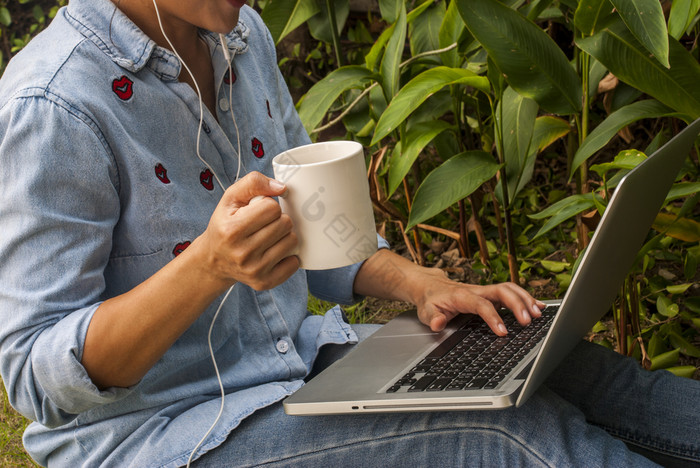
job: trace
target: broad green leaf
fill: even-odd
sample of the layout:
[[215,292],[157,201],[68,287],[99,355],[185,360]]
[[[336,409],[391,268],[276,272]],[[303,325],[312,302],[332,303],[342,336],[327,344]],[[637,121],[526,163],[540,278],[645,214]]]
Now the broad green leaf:
[[[464,29],[464,24],[460,17],[456,2],[450,2],[442,22],[438,35],[440,48],[445,48],[457,42]],[[458,67],[460,63],[459,55],[456,49],[441,54],[443,64],[449,67]]]
[[673,303],[670,299],[662,295],[658,295],[656,303],[657,311],[662,315],[669,318],[674,317],[679,314],[679,308],[677,304]]
[[553,2],[553,0],[534,0],[523,8],[521,11],[526,15],[529,20],[535,21],[539,18],[541,14],[550,8],[550,6]]
[[379,119],[371,145],[374,145],[396,128],[417,108],[430,96],[444,87],[453,84],[463,84],[472,86],[484,92],[489,91],[488,79],[465,69],[439,66],[428,70],[418,75],[406,84],[396,95]]
[[[311,34],[316,39],[328,43],[333,43],[333,34],[329,17],[327,0],[317,1],[320,12],[308,19],[307,23]],[[342,31],[350,12],[349,3],[345,0],[332,0],[334,4],[336,26],[338,31]]]
[[536,118],[539,107],[534,100],[523,97],[509,86],[505,91],[497,109],[497,122],[502,115],[503,146],[506,175],[508,182],[508,191],[510,199],[514,198],[517,187],[526,165],[526,160],[530,152],[530,147],[535,125]]
[[398,187],[423,149],[438,135],[444,131],[453,127],[447,122],[440,120],[434,120],[418,123],[412,126],[405,136],[401,153],[394,152],[389,165],[388,190],[387,196],[390,197]]
[[688,242],[700,242],[700,223],[691,218],[682,218],[678,219],[677,216],[665,213],[659,213],[656,218],[652,226],[655,230],[662,232],[668,236]]
[[650,358],[652,358],[667,351],[667,349],[663,341],[660,337],[658,333],[654,332],[652,336],[649,341],[647,348],[647,352]]
[[367,68],[371,70],[376,70],[378,61],[381,56],[386,44],[392,36],[396,25],[392,24],[391,26],[384,30],[380,36],[376,41],[368,53],[365,57],[365,63]]
[[602,63],[617,77],[624,82],[650,95],[678,112],[688,114],[692,121],[700,116],[700,89],[697,85],[700,80],[700,63],[677,41],[671,38],[669,58],[671,68],[667,69],[647,53],[622,22],[618,21],[591,37],[577,40],[577,45]]
[[658,0],[610,0],[615,7],[624,22],[632,33],[647,50],[652,53],[661,64],[670,69],[669,58],[669,43],[665,17],[662,9],[661,4]]
[[261,16],[271,33],[273,39],[277,44],[289,33],[313,16],[317,14],[320,10],[315,0],[294,0],[296,1],[276,2],[274,6],[267,7],[262,11]]
[[430,173],[420,185],[415,195],[406,230],[436,215],[455,203],[467,197],[484,183],[494,177],[500,166],[489,153],[478,151],[468,151],[454,156]]
[[682,294],[686,292],[694,283],[683,283],[685,284],[671,285],[667,286],[666,290],[671,294],[677,295],[678,294]]
[[399,90],[400,65],[405,44],[407,24],[405,6],[402,4],[399,16],[395,24],[395,28],[388,42],[380,67],[380,79],[385,97],[390,102]]
[[680,198],[686,197],[694,194],[700,192],[700,182],[683,182],[674,184],[666,198],[666,202],[668,202]]
[[677,363],[679,359],[679,355],[680,351],[678,349],[674,349],[674,350],[663,353],[651,358],[651,365],[650,370],[654,370],[665,369],[673,366]]
[[623,170],[627,172],[635,167],[647,158],[645,154],[637,150],[623,150],[614,158],[613,162],[607,163],[603,163],[591,166],[590,170],[595,172],[602,178],[609,170]]
[[670,372],[679,377],[689,378],[693,377],[697,368],[691,365],[687,365],[683,366],[675,366],[666,368],[665,370]]
[[382,17],[388,24],[395,23],[399,16],[402,5],[405,3],[403,0],[379,0],[380,13]]
[[700,9],[700,0],[674,0],[671,6],[668,23],[668,30],[670,35],[677,40],[682,36],[691,24],[695,16]]
[[333,71],[311,88],[305,96],[299,107],[299,115],[306,130],[310,132],[319,124],[330,107],[341,94],[348,89],[363,87],[377,77],[369,69],[359,66],[346,66]]
[[567,262],[551,261],[547,260],[543,260],[540,262],[545,269],[551,272],[560,273],[571,268],[571,264]]
[[670,332],[668,337],[670,342],[673,347],[680,349],[680,352],[686,355],[691,357],[700,358],[700,349],[691,343],[687,341],[684,337],[674,331]]
[[[410,25],[410,48],[412,56],[425,52],[439,49],[439,32],[445,13],[445,7],[443,3],[435,4],[432,0],[425,3],[426,7],[423,12],[414,18]],[[432,60],[438,60],[435,56]]]
[[611,114],[597,127],[593,130],[583,142],[575,154],[571,166],[570,178],[578,167],[597,151],[605,146],[617,133],[620,130],[626,126],[641,119],[656,118],[673,115],[675,114],[673,110],[655,100],[645,100],[636,102],[622,108]]
[[505,76],[508,83],[519,93],[534,100],[546,111],[558,114],[570,114],[579,112],[581,108],[581,81],[561,49],[540,27],[517,12],[496,0],[456,0],[463,20],[471,33],[481,44]]
[[592,36],[599,28],[613,13],[613,6],[609,0],[581,0],[575,13],[574,18],[574,23],[578,30],[586,36]]
[[589,210],[595,207],[594,196],[591,192],[586,194],[574,195],[569,197],[556,203],[539,213],[533,215],[529,215],[530,218],[537,219],[549,218],[536,234],[533,238],[533,240],[541,236],[552,229],[553,229],[565,221],[584,211]]
[[560,118],[552,116],[539,116],[535,121],[534,131],[530,145],[529,152],[524,162],[518,179],[518,183],[514,192],[510,192],[513,199],[531,180],[534,169],[535,161],[538,154],[557,140],[568,134],[572,130],[568,122]]
[[5,25],[3,26],[8,26],[12,23],[12,19],[11,15],[9,11],[6,7],[2,6],[4,7],[0,7],[0,24]]

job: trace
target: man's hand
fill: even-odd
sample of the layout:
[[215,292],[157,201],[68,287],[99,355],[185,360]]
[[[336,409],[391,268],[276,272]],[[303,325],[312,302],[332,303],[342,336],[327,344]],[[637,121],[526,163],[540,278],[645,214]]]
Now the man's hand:
[[355,280],[355,292],[364,295],[410,302],[416,305],[419,319],[434,331],[440,331],[457,315],[467,313],[479,315],[497,335],[503,336],[508,333],[497,310],[503,307],[512,311],[520,324],[527,325],[534,318],[541,316],[541,310],[546,305],[535,299],[523,289],[512,283],[506,283],[484,286],[458,283],[447,278],[441,270],[421,267],[398,255],[386,250],[380,250],[364,263]]
[[205,270],[224,282],[242,282],[257,290],[269,289],[280,284],[290,277],[299,267],[299,259],[294,254],[298,242],[291,219],[281,212],[279,204],[270,197],[282,195],[286,189],[284,185],[257,172],[248,174],[226,190],[211,218],[208,227],[196,242],[205,254]]

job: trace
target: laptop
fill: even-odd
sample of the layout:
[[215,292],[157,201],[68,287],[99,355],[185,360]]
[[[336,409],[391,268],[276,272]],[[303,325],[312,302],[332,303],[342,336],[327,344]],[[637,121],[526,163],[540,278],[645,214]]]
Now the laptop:
[[478,316],[466,314],[451,321],[445,330],[436,334],[419,322],[414,310],[399,315],[311,380],[283,402],[285,410],[290,415],[351,414],[376,412],[496,409],[522,405],[562,360],[609,309],[673,183],[700,130],[699,118],[626,175],[617,187],[562,301],[548,301],[542,318],[534,319],[529,327],[521,327],[507,310],[501,312],[509,332],[508,337],[498,337],[489,330]]

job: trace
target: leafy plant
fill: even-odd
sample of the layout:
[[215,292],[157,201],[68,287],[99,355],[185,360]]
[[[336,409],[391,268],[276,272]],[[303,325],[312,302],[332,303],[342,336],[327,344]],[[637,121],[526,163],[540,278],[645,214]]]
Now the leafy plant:
[[[629,126],[652,125],[660,136],[651,146],[661,144],[660,123],[676,128],[678,120],[689,122],[700,116],[700,69],[697,44],[699,2],[644,0],[463,0],[414,2],[383,0],[378,12],[366,14],[368,25],[383,20],[386,25],[371,43],[355,44],[356,55],[349,61],[336,60],[336,68],[317,82],[300,101],[297,108],[308,131],[316,138],[323,129],[344,127],[347,137],[360,141],[370,148],[371,189],[375,205],[386,221],[399,226],[408,251],[417,262],[425,260],[424,246],[436,236],[457,240],[462,255],[470,256],[469,233],[473,232],[480,249],[473,265],[491,271],[497,280],[505,267],[511,280],[519,282],[521,274],[551,274],[564,287],[574,265],[575,253],[550,257],[559,251],[549,241],[564,242],[573,221],[578,252],[588,245],[590,219],[604,209],[606,198],[634,154],[622,152],[606,166],[594,163],[616,143],[618,135],[629,137]],[[674,210],[678,199],[685,199],[685,217],[669,226],[668,212],[660,214],[656,224],[666,222],[664,236],[671,236],[672,230],[688,229],[697,203],[697,162],[688,166],[665,210]],[[551,156],[551,147],[566,155],[566,168],[551,176],[565,182],[546,193],[531,185],[535,169]],[[351,2],[296,1],[281,30],[302,22],[315,3],[315,15],[333,15],[333,9],[321,4],[340,6]],[[635,277],[641,305],[653,305],[660,291],[650,291],[651,282]],[[670,237],[681,253],[672,261],[698,265],[687,250],[696,242]],[[329,21],[337,26],[338,36],[332,38],[336,52],[348,16]],[[670,340],[657,323],[652,328],[657,340]],[[659,251],[650,247],[646,254],[652,259]],[[696,336],[692,324],[684,336]],[[518,260],[518,249],[531,249]],[[628,285],[622,297],[629,297],[632,287]],[[263,8],[264,18],[272,5]]]

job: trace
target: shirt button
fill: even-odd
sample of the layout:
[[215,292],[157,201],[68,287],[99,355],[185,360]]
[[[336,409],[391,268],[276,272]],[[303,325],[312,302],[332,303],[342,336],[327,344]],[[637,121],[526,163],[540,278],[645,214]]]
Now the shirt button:
[[219,105],[220,109],[224,112],[227,112],[229,109],[229,104],[228,100],[224,97],[219,100]]
[[289,343],[285,340],[278,340],[276,344],[276,348],[280,353],[285,354],[289,349]]

